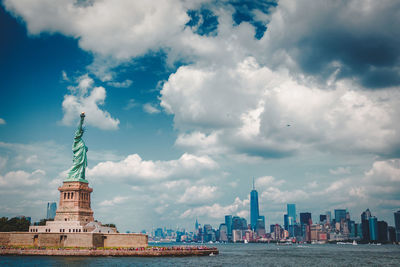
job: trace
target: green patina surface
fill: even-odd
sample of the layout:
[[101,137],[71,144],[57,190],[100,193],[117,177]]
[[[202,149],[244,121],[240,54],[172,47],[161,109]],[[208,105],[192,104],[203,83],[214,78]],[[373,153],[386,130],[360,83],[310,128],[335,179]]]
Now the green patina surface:
[[86,154],[88,150],[82,138],[84,132],[83,128],[83,124],[85,116],[83,112],[80,116],[81,117],[80,122],[78,128],[75,133],[74,142],[72,147],[73,155],[74,153],[73,160],[73,165],[69,171],[67,177],[64,181],[76,181],[89,183],[85,178],[85,172],[87,165],[87,156]]

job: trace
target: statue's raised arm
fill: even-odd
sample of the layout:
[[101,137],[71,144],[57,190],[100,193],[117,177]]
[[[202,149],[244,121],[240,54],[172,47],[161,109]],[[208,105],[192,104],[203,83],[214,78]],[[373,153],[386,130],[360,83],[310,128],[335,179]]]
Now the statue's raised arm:
[[80,115],[81,118],[78,129],[79,131],[83,131],[83,124],[85,116],[85,114],[83,111]]
[[82,137],[84,132],[83,125],[85,115],[84,111],[80,115],[80,120],[78,128],[75,133],[74,142],[72,147],[73,155],[74,153],[73,160],[73,165],[69,171],[66,181],[75,181],[88,182],[85,178],[85,172],[87,165],[87,158],[86,154],[88,149],[85,145],[84,140],[83,142]]

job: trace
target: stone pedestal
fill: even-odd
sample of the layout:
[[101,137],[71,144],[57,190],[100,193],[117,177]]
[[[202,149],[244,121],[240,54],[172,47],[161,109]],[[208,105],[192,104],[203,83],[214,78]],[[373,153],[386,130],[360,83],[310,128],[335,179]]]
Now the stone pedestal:
[[60,191],[60,197],[59,206],[56,212],[55,221],[80,221],[83,225],[88,223],[94,221],[93,212],[91,208],[91,198],[90,194],[94,190],[88,186],[88,183],[77,181],[64,181],[62,186],[57,189]]

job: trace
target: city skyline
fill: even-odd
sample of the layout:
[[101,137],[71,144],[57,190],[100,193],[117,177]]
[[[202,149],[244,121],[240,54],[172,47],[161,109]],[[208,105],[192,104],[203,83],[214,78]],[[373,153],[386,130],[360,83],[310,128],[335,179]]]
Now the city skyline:
[[288,204],[296,204],[297,212],[310,212],[313,217],[337,209],[345,209],[352,214],[361,214],[367,207],[381,220],[394,224],[393,212],[400,209],[400,127],[397,121],[400,116],[400,79],[399,16],[400,4],[396,1],[295,1],[198,1],[170,0],[159,2],[76,0],[78,1],[4,0],[0,2],[0,116],[0,215],[10,217],[25,215],[35,221],[45,218],[47,202],[58,202],[58,191],[71,165],[71,142],[79,113],[85,112],[85,143],[88,147],[86,176],[94,191],[92,203],[96,218],[103,223],[114,223],[122,230],[138,231],[157,225],[191,227],[195,219],[215,226],[228,213],[251,221],[250,210],[252,179],[257,190],[259,216],[265,216],[266,226],[283,220]]
[[[308,243],[317,244],[336,243],[357,245],[358,243],[365,244],[375,243],[376,244],[393,244],[400,241],[400,210],[393,213],[395,224],[391,225],[375,216],[368,208],[359,215],[359,221],[346,209],[335,209],[333,219],[330,211],[325,211],[325,215],[320,213],[319,220],[312,220],[312,216],[310,212],[299,212],[299,216],[297,216],[296,209],[296,204],[290,203],[287,204],[287,211],[283,218],[283,227],[278,223],[270,224],[270,232],[266,231],[265,221],[265,217],[258,213],[258,195],[253,181],[253,186],[250,194],[251,198],[250,209],[250,222],[243,218],[229,214],[225,216],[225,220],[219,224],[219,227],[214,227],[208,223],[200,224],[196,218],[193,230],[177,227],[176,230],[170,228],[162,227],[148,231],[144,229],[140,233],[146,233],[152,242],[192,242],[211,243],[218,242],[225,243],[229,242],[238,243],[259,242],[263,243],[278,242],[289,244],[296,243]],[[254,222],[257,215],[257,223]]]

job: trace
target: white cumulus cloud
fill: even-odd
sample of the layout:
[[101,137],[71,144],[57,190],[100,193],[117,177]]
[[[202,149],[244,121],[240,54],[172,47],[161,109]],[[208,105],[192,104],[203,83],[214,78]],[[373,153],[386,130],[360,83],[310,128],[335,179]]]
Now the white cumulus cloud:
[[208,156],[198,156],[184,153],[178,160],[162,161],[143,160],[139,155],[135,154],[127,156],[124,160],[117,162],[108,161],[100,163],[88,170],[88,177],[98,178],[96,177],[119,178],[135,181],[141,180],[144,181],[161,180],[171,178],[175,179],[185,177],[190,178],[204,170],[212,170],[218,167],[217,163]]
[[328,149],[334,151],[357,151],[388,154],[399,144],[400,127],[391,123],[400,113],[397,103],[400,101],[400,94],[394,90],[382,91],[361,91],[351,82],[336,83],[335,89],[321,88],[316,84],[311,83],[307,85],[294,79],[285,71],[274,71],[265,66],[260,66],[255,58],[249,57],[230,68],[223,66],[202,67],[193,65],[180,67],[177,72],[171,75],[161,91],[161,105],[168,113],[173,114],[175,127],[183,133],[178,136],[176,144],[185,148],[196,149],[200,152],[208,151],[217,153],[231,148],[238,153],[267,157],[279,157],[292,154],[304,149],[312,148],[324,151]]
[[160,113],[160,111],[157,107],[150,103],[147,103],[143,105],[143,110],[147,113],[151,114],[155,114]]
[[113,130],[117,129],[120,122],[118,119],[112,117],[108,111],[100,109],[100,106],[104,105],[106,96],[106,91],[104,87],[93,87],[94,80],[87,75],[83,75],[77,79],[78,85],[75,87],[69,87],[70,94],[65,95],[62,104],[64,115],[61,122],[65,125],[71,125],[79,120],[79,114],[84,111],[86,115],[85,120],[87,124],[106,130]]
[[19,170],[17,171],[11,171],[7,173],[3,176],[0,175],[0,185],[3,187],[15,187],[26,186],[30,186],[38,184],[45,175],[46,173],[42,170],[38,169],[40,170],[36,170],[31,173]]
[[208,206],[208,205],[192,208],[188,209],[181,214],[179,218],[195,218],[199,216],[206,216],[210,218],[220,219],[224,217],[225,215],[229,214],[243,216],[247,215],[247,211],[249,207],[249,199],[242,200],[237,197],[232,204],[224,206],[217,203]]
[[215,186],[192,186],[188,188],[187,188],[182,196],[178,199],[178,203],[197,203],[195,204],[207,202],[205,203],[207,203],[216,198],[217,192],[216,192],[218,188]]
[[113,206],[124,203],[125,202],[128,200],[129,200],[130,197],[126,196],[117,196],[110,200],[105,200],[99,203],[100,206]]

